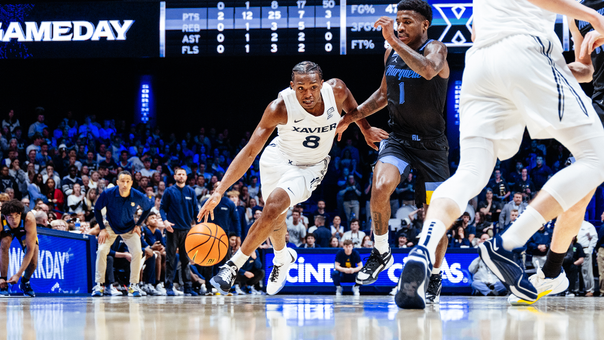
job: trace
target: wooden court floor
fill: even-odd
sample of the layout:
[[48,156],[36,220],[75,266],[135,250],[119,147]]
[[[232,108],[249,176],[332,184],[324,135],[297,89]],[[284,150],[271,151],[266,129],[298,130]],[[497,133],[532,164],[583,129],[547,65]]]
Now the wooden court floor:
[[380,339],[573,339],[588,340],[604,338],[604,298],[564,297],[549,297],[531,307],[509,307],[503,297],[474,297],[442,296],[440,305],[422,310],[398,310],[391,296],[342,296],[279,295],[275,296],[149,297],[138,298],[116,297],[93,298],[85,297],[39,297],[31,299],[13,297],[0,299],[0,339],[98,339],[102,340],[125,339],[202,339],[206,340],[259,339]]

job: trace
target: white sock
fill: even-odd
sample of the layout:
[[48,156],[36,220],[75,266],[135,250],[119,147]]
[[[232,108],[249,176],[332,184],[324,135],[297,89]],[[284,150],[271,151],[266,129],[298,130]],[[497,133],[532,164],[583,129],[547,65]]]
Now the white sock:
[[439,243],[443,236],[446,232],[446,228],[443,222],[439,220],[425,220],[422,231],[420,240],[418,244],[424,246],[429,250],[430,260],[433,264],[435,261],[435,252]]
[[244,252],[243,254],[240,248],[236,253],[235,256],[234,254],[230,260],[230,261],[234,263],[237,267],[239,269],[243,266],[248,259],[249,257],[249,255],[245,255]]
[[374,234],[375,244],[374,246],[378,251],[381,254],[387,253],[390,248],[388,242],[388,233],[381,235]]
[[289,252],[285,246],[283,249],[279,250],[274,249],[274,255],[275,255],[274,259],[274,263],[284,264],[290,262]]
[[521,215],[509,228],[501,237],[503,242],[502,246],[507,250],[511,251],[516,248],[524,246],[529,239],[540,229],[542,225],[546,223],[545,219],[543,217],[537,210],[530,206],[528,206]]
[[433,268],[432,273],[432,274],[436,274],[436,275],[440,274],[441,270],[440,268]]

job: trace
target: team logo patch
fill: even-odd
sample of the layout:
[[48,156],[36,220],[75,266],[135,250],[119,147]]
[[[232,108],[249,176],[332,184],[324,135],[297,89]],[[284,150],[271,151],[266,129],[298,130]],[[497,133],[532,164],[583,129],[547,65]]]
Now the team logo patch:
[[333,115],[333,112],[336,110],[332,107],[330,107],[327,112],[327,119],[331,119]]
[[131,202],[131,206],[134,207],[135,205],[135,203],[133,202]]

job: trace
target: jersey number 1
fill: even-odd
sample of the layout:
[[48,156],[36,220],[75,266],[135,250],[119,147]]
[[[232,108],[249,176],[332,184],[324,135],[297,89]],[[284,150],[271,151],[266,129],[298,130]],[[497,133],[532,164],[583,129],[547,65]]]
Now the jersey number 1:
[[403,104],[405,101],[405,95],[404,82],[400,82],[399,85],[400,93],[399,100],[399,104]]
[[315,136],[311,135],[312,136],[307,136],[304,142],[303,141],[303,146],[309,148],[313,149],[318,147],[320,138],[319,136]]

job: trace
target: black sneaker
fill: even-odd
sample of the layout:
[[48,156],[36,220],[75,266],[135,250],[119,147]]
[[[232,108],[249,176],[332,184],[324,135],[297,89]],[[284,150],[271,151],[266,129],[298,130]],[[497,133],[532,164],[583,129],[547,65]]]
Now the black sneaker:
[[226,264],[221,267],[217,275],[211,278],[210,283],[223,295],[227,295],[231,289],[235,282],[238,269],[232,261],[228,261]]
[[429,277],[432,270],[432,265],[427,248],[417,244],[408,255],[408,259],[399,278],[398,290],[395,296],[395,302],[399,308],[406,309],[424,309],[426,306],[426,292],[429,281]]
[[442,280],[440,272],[439,274],[432,274],[429,281],[428,288],[426,292],[426,304],[439,304],[439,300],[442,287]]
[[381,255],[376,248],[373,248],[370,256],[361,270],[357,275],[356,279],[356,283],[362,285],[368,285],[374,283],[377,279],[379,274],[383,271],[389,268],[393,264],[394,260],[392,255],[390,247],[387,252]]
[[23,291],[24,295],[24,297],[35,297],[35,293],[32,288],[29,280],[27,281],[23,281],[25,280],[21,279],[20,289]]

